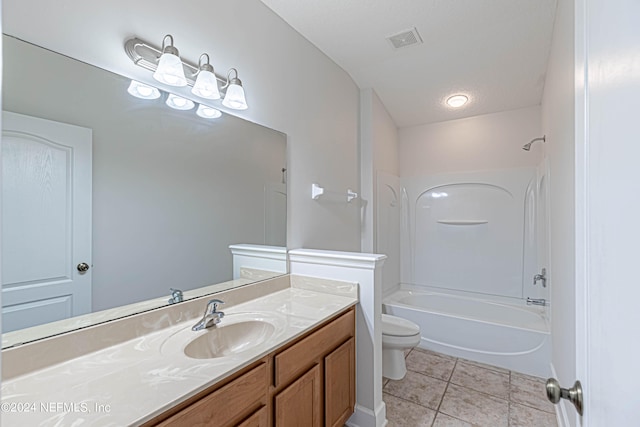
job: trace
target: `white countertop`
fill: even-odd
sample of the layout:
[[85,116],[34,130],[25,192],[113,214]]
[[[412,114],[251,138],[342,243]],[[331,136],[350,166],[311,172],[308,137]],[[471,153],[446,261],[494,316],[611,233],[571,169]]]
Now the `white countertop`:
[[223,310],[227,316],[249,312],[264,312],[276,317],[278,326],[273,337],[261,344],[238,355],[214,359],[193,359],[185,356],[174,338],[177,334],[196,323],[191,320],[70,360],[2,382],[2,426],[114,426],[137,425],[149,420],[275,350],[340,312],[357,303],[357,297],[337,295],[296,288],[288,288]]

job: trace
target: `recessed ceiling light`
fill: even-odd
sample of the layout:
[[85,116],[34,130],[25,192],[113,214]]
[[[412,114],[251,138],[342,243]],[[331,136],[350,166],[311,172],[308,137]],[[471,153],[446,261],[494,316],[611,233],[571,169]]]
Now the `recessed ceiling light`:
[[459,95],[454,95],[448,98],[446,101],[449,106],[453,108],[459,108],[466,104],[467,103],[469,98],[465,95],[457,94]]

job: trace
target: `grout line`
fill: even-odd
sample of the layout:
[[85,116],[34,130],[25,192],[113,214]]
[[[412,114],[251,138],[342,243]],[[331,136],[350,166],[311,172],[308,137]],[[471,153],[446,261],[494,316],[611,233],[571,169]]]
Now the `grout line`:
[[458,417],[447,414],[442,412],[438,412],[438,414],[442,414],[450,418],[463,422],[463,423],[472,425],[474,427],[477,425],[469,421],[467,421]]
[[444,400],[444,398],[448,390],[449,386],[449,384],[451,383],[447,382],[445,389],[442,395],[439,403],[437,407],[436,412],[439,412],[441,407]]
[[496,373],[503,374],[510,374],[511,371],[504,368],[502,368],[495,366],[473,361],[466,359],[460,359],[461,363],[465,364],[479,368],[489,370]]
[[517,405],[522,406],[538,411],[550,414],[555,414],[555,411],[549,411],[541,409],[537,407],[532,406],[529,404],[519,402],[510,400],[509,403],[512,403]]
[[437,380],[443,382],[447,383],[449,380],[426,374],[426,373],[421,372],[408,369],[407,372],[410,372],[424,376],[428,378]]
[[450,382],[453,376],[453,374],[458,364],[459,359],[457,358],[456,357],[454,364],[453,369],[452,369],[448,379],[447,381]]
[[386,394],[398,399],[420,407],[423,408],[427,409],[434,412],[437,412],[437,410],[413,401],[401,396],[398,396],[394,394],[387,392],[383,392],[383,395]]
[[448,390],[450,384],[452,384],[450,381],[451,379],[456,366],[459,359],[457,357],[455,360],[454,368],[450,377],[449,381],[447,381],[447,386],[446,384],[445,390],[441,398],[440,402],[436,411],[436,415],[432,424],[432,426],[435,425],[435,422],[438,416],[438,414],[442,414],[446,416],[460,421],[465,423],[469,423],[466,421],[461,419],[445,413],[440,411],[441,406],[444,401],[444,398]]
[[[466,359],[452,358],[454,362],[453,368],[448,376],[447,380],[430,375],[423,372],[408,369],[408,371],[436,380],[446,382],[445,387],[435,411],[435,415],[430,427],[433,427],[439,414],[464,422],[469,422],[459,418],[440,411],[447,393],[451,385],[487,396],[499,400],[508,404],[507,417],[507,423],[510,427],[512,408],[513,405],[518,405],[526,407],[532,410],[542,412],[548,414],[552,414],[555,412],[537,408],[525,403],[517,402],[512,400],[513,395],[512,390],[514,375],[514,371],[508,370],[508,396],[506,399],[492,394],[481,391],[459,384],[452,382],[453,375],[459,363],[464,364]],[[383,391],[383,396],[386,394],[400,400],[429,410],[434,411],[432,408],[397,395]],[[506,372],[491,369],[490,365],[486,365],[490,367],[481,366],[477,366],[478,368],[485,369],[492,372],[500,374],[504,374]],[[451,360],[451,359],[439,356],[439,353],[433,352],[429,352],[434,356],[439,357],[445,360]],[[406,354],[405,359],[415,350],[416,349],[412,349]]]
[[493,398],[509,403],[511,401],[507,398],[506,398],[498,396],[482,391],[477,390],[466,386],[453,383],[450,383],[457,387],[459,387],[477,393]]

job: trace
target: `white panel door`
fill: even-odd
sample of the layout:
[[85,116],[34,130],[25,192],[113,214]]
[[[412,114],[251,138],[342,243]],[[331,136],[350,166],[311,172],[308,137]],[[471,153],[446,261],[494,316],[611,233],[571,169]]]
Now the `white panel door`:
[[82,262],[91,267],[91,212],[92,130],[84,128],[9,112],[3,112],[2,155],[2,319],[3,333],[87,313],[91,311],[91,268],[83,273],[77,268]]

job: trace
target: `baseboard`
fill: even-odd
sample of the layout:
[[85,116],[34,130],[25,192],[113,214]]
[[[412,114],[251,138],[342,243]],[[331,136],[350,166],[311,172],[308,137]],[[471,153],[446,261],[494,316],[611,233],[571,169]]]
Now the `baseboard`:
[[[559,403],[555,405],[555,410],[558,427],[569,427],[571,426],[568,415],[566,404],[568,400],[562,399]],[[557,378],[557,373],[554,367],[553,362],[550,365],[551,374],[553,378]]]
[[386,406],[383,400],[375,411],[360,405],[356,404],[355,413],[347,420],[346,425],[350,427],[384,427],[387,425],[386,414]]

